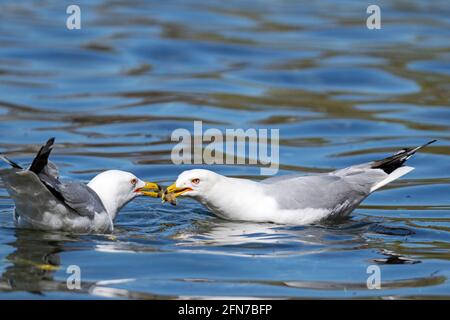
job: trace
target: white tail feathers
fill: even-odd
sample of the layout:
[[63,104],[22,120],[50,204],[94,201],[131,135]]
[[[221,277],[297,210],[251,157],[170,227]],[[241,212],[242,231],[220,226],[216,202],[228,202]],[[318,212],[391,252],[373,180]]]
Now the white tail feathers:
[[391,173],[383,180],[374,185],[370,190],[370,192],[373,192],[378,189],[397,179],[410,172],[415,169],[412,167],[406,166],[402,166],[395,170]]

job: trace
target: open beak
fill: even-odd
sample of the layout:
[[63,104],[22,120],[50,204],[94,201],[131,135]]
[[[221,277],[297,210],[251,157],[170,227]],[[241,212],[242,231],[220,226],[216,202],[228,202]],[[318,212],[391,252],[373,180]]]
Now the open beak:
[[166,188],[166,192],[165,190],[164,194],[165,195],[169,193],[172,194],[175,198],[189,191],[192,191],[192,189],[187,187],[185,188],[178,188],[175,183]]
[[157,184],[152,182],[145,182],[145,186],[141,188],[136,189],[136,192],[138,192],[142,195],[147,196],[154,197],[156,198],[161,197],[162,192],[162,188]]

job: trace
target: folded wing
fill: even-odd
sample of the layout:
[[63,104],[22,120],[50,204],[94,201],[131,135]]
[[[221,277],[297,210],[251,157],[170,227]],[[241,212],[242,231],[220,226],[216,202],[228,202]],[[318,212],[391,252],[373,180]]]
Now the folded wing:
[[[93,218],[96,212],[100,213],[106,211],[98,195],[90,188],[84,184],[80,183],[64,183],[59,180],[59,174],[57,166],[48,160],[55,140],[56,139],[50,138],[45,145],[41,147],[30,166],[26,171],[21,166],[4,156],[0,157],[13,168],[0,171],[0,177],[4,180],[7,190],[16,203],[17,212],[29,212],[29,210],[21,210],[27,208],[26,201],[33,205],[37,200],[39,204],[48,203],[56,204],[55,200],[58,200],[81,216],[85,216]],[[36,216],[38,212],[34,213],[30,212],[31,215]],[[45,209],[45,206],[40,207]]]

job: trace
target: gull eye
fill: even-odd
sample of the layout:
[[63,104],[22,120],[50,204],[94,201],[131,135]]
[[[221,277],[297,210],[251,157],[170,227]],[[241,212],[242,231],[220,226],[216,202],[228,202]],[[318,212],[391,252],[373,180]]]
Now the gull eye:
[[134,178],[133,179],[132,178],[130,182],[134,187],[137,183],[137,179],[135,178]]
[[196,178],[191,180],[192,184],[195,184],[196,185],[200,183],[200,179]]

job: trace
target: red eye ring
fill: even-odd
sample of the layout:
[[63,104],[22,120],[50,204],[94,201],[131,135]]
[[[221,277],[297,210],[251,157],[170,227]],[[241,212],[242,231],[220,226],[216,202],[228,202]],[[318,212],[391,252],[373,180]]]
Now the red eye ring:
[[136,178],[132,178],[134,179],[130,179],[132,180],[130,181],[133,186],[135,186],[137,183],[137,179]]
[[199,182],[200,184],[200,179],[196,178],[195,178],[191,180],[191,183],[197,185]]

